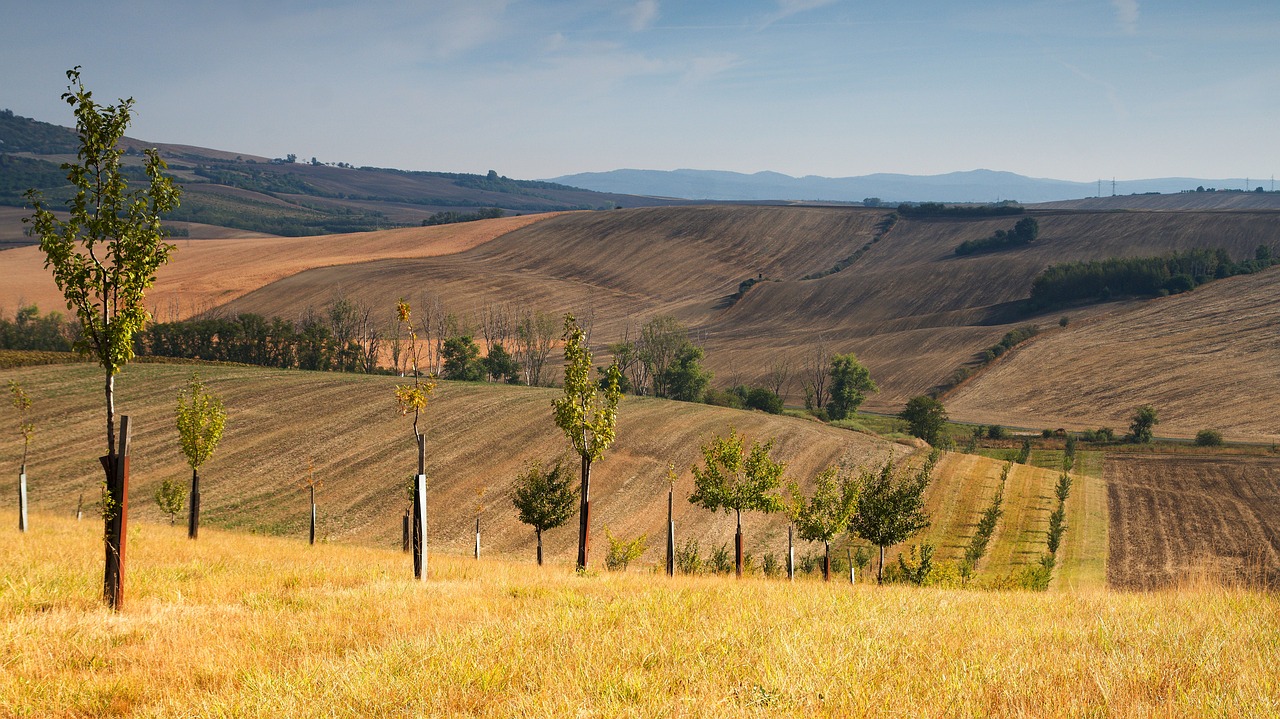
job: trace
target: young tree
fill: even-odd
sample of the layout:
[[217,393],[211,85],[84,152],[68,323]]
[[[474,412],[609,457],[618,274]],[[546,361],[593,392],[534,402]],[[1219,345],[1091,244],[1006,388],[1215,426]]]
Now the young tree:
[[565,367],[563,397],[553,401],[555,423],[562,429],[581,462],[581,478],[577,569],[585,569],[587,565],[590,512],[590,474],[592,463],[602,457],[604,452],[615,440],[617,407],[621,397],[619,385],[620,373],[616,364],[612,364],[605,372],[603,387],[590,379],[591,353],[586,344],[585,333],[577,324],[572,314],[566,314],[564,320],[564,347]]
[[880,560],[877,578],[878,582],[883,580],[884,556],[886,547],[902,542],[929,526],[930,518],[924,508],[924,492],[930,481],[932,470],[939,454],[935,449],[915,475],[902,475],[896,472],[892,460],[886,461],[879,471],[863,471],[858,481],[858,495],[857,508],[849,525],[850,532],[879,547]]
[[702,368],[700,362],[703,358],[703,350],[692,343],[686,343],[677,353],[675,359],[660,375],[666,394],[662,395],[674,400],[690,402],[700,402],[712,377],[710,372]]
[[879,391],[871,377],[868,369],[860,363],[853,353],[833,356],[830,367],[830,399],[826,405],[829,418],[834,420],[843,419],[854,414],[865,399],[865,393]]
[[415,578],[421,580],[426,577],[426,515],[425,437],[418,427],[419,415],[426,407],[436,384],[430,379],[423,376],[419,366],[419,350],[416,333],[411,316],[411,306],[402,297],[397,304],[397,319],[407,330],[409,341],[408,355],[411,383],[396,386],[395,393],[398,409],[402,416],[413,413],[413,428],[418,456],[417,473],[414,478],[412,490],[411,531],[411,544]]
[[831,354],[830,349],[824,337],[820,334],[813,346],[804,359],[801,374],[804,382],[806,409],[816,414],[824,408],[828,400],[827,389],[830,374]]
[[71,83],[61,98],[73,108],[80,142],[77,162],[62,165],[75,192],[68,202],[69,220],[61,220],[46,206],[40,191],[30,190],[25,195],[35,212],[23,222],[31,224],[57,285],[80,321],[83,335],[76,348],[94,356],[105,371],[106,431],[107,453],[102,462],[106,477],[104,487],[106,567],[104,573],[104,598],[116,611],[122,607],[124,540],[127,535],[127,463],[121,460],[128,447],[127,422],[122,421],[120,443],[116,437],[114,377],[133,356],[133,335],[144,327],[149,315],[144,302],[144,291],[154,283],[157,269],[167,261],[173,246],[165,242],[159,215],[177,207],[181,191],[162,173],[166,166],[154,149],[147,149],[144,169],[150,183],[145,190],[130,191],[119,163],[124,151],[118,146],[131,119],[133,99],[121,100],[115,106],[97,104],[80,80],[79,66],[66,73]]
[[744,511],[776,512],[784,508],[782,501],[774,492],[779,488],[785,465],[772,459],[770,455],[773,447],[773,439],[763,444],[753,442],[749,451],[745,448],[745,438],[731,428],[728,437],[718,438],[702,446],[703,467],[693,467],[695,489],[688,501],[710,510],[734,511],[736,515],[735,562],[737,577],[742,575],[743,539],[740,514]]
[[1155,408],[1150,405],[1144,405],[1137,410],[1131,419],[1129,438],[1132,443],[1149,443],[1152,439],[1153,428],[1159,421]]
[[470,334],[448,338],[443,345],[442,351],[444,360],[443,375],[446,379],[465,381],[477,381],[483,378],[484,372],[484,366],[481,362],[479,349]]
[[922,439],[931,444],[936,444],[947,420],[947,415],[944,407],[940,401],[925,395],[920,395],[909,400],[903,411],[899,414],[900,418],[907,422],[909,432],[914,436]]
[[491,379],[511,383],[519,382],[520,367],[506,350],[502,342],[496,341],[490,344],[486,357],[481,362],[486,373]]
[[185,499],[186,492],[182,484],[169,478],[165,478],[154,494],[154,498],[161,511],[170,516],[171,526],[176,524],[176,516],[181,510]]
[[672,315],[660,315],[652,319],[641,327],[639,345],[640,357],[653,384],[653,395],[660,397],[669,397],[670,393],[668,383],[672,377],[667,373],[679,356],[681,352],[689,343],[687,328]]
[[[226,413],[222,399],[206,391],[198,375],[193,373],[187,389],[179,395],[176,412],[176,423],[182,451],[192,469],[188,531],[189,539],[196,539],[198,535],[201,494],[199,488],[199,468],[212,454],[221,438],[226,423]],[[162,503],[162,510],[167,507]]]
[[16,380],[10,379],[9,384],[12,405],[18,413],[18,430],[23,439],[23,451],[19,476],[19,528],[20,532],[26,532],[28,523],[27,502],[26,466],[30,442],[34,433],[34,423],[28,420],[26,416],[32,405],[30,398],[26,395],[25,391]]
[[559,460],[549,470],[544,471],[542,465],[536,461],[527,465],[524,471],[516,477],[513,489],[512,500],[518,512],[520,521],[534,527],[537,539],[537,563],[543,565],[543,550],[542,535],[543,531],[561,526],[573,516],[579,493],[573,486],[573,476]]
[[842,473],[837,467],[829,466],[820,472],[815,479],[815,487],[812,496],[806,499],[795,482],[790,485],[791,500],[788,508],[788,512],[801,538],[807,541],[820,541],[824,543],[824,581],[830,581],[831,550],[830,543],[837,536],[846,531],[857,508],[859,487],[853,477]]

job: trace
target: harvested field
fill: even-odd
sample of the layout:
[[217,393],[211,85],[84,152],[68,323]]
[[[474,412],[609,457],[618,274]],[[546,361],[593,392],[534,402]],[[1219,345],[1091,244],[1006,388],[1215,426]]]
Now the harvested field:
[[[365,263],[387,258],[419,258],[456,253],[483,244],[503,234],[554,215],[521,216],[449,225],[311,237],[267,237],[198,240],[175,238],[171,241],[178,247],[170,262],[159,270],[155,287],[147,293],[148,301],[158,319],[165,321],[185,318],[227,302],[263,286],[309,269]],[[0,265],[8,281],[0,292],[0,307],[16,307],[20,300],[38,305],[43,311],[62,310],[66,305],[44,264],[44,257],[37,246],[8,250],[0,255]]]
[[1105,465],[1110,523],[1110,555],[1107,567],[1107,584],[1117,589],[1151,589],[1195,583],[1207,579],[1211,582],[1239,582],[1276,588],[1280,575],[1280,459],[1248,457],[1210,457],[1116,456],[1109,456]]
[[951,415],[978,422],[1031,427],[1045,426],[1080,429],[1110,426],[1123,434],[1136,407],[1151,403],[1159,412],[1158,436],[1190,437],[1205,427],[1218,429],[1231,439],[1275,441],[1280,438],[1280,305],[1274,300],[1280,287],[1280,268],[1251,275],[1220,280],[1191,292],[1135,305],[1091,321],[1072,322],[1066,329],[1045,333],[1009,354],[944,399]]
[[[411,419],[398,416],[393,398],[394,377],[206,366],[197,368],[211,390],[224,396],[230,417],[221,446],[202,470],[203,520],[211,526],[275,535],[306,536],[308,505],[301,483],[310,460],[322,485],[317,492],[322,539],[398,547],[407,480],[416,464]],[[776,438],[776,455],[788,463],[788,476],[806,485],[822,467],[842,459],[866,464],[911,451],[904,446],[800,419],[662,400],[627,398],[620,408],[617,443],[592,467],[594,561],[603,561],[605,524],[620,538],[649,534],[648,562],[662,555],[665,532],[667,462],[674,462],[682,476],[675,492],[682,497],[693,491],[689,466],[700,459],[700,444],[735,427],[752,439]],[[443,382],[422,419],[428,439],[432,548],[459,553],[471,550],[476,504],[481,503],[485,554],[533,559],[533,531],[518,522],[508,494],[511,482],[527,460],[552,461],[567,450],[567,442],[552,420],[550,403],[560,390]],[[28,468],[32,511],[71,516],[83,491],[87,507],[96,501],[99,478],[96,462],[104,447],[101,375],[96,366],[66,365],[0,370],[0,386],[17,377],[32,399],[36,433]],[[131,512],[141,520],[164,521],[151,496],[164,477],[189,481],[190,471],[179,453],[173,415],[176,398],[193,367],[135,363],[117,377],[117,410],[135,422]],[[712,514],[680,499],[675,504],[678,538],[697,538],[705,548],[733,541],[733,516]],[[743,518],[749,551],[784,551],[786,518],[749,514]],[[551,530],[544,539],[549,560],[568,561],[577,550],[574,527]],[[0,434],[0,461],[15,467],[22,442],[16,431]],[[14,492],[0,493],[0,514],[16,510]]]

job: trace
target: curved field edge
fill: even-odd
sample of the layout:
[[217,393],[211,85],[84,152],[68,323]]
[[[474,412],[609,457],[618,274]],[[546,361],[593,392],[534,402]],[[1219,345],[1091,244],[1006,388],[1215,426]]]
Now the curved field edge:
[[180,528],[132,522],[127,603],[123,614],[111,614],[100,606],[101,535],[98,523],[37,515],[32,533],[0,526],[0,642],[0,713],[8,715],[201,715],[246,717],[432,715],[505,716],[624,715],[647,716],[992,716],[1271,716],[1280,708],[1280,600],[1275,595],[1210,589],[1137,595],[1121,593],[1047,594],[979,592],[702,577],[672,579],[641,572],[574,576],[568,567],[435,557],[427,583],[412,582],[405,556],[396,551],[205,531],[191,543]]

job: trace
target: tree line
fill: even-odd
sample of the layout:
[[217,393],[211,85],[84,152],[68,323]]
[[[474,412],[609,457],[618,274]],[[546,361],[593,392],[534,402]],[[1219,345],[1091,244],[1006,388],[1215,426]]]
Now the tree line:
[[954,253],[959,256],[965,256],[978,253],[999,251],[1029,245],[1037,239],[1039,231],[1038,221],[1031,217],[1025,217],[1017,222],[1011,231],[997,230],[990,237],[974,240],[965,240],[954,249]]
[[1225,249],[1197,248],[1162,256],[1080,261],[1051,265],[1033,279],[1029,303],[1032,309],[1041,309],[1081,301],[1103,301],[1115,296],[1160,296],[1189,291],[1200,285],[1217,279],[1255,272],[1273,266],[1277,261],[1268,245],[1259,245],[1252,259],[1233,260]]

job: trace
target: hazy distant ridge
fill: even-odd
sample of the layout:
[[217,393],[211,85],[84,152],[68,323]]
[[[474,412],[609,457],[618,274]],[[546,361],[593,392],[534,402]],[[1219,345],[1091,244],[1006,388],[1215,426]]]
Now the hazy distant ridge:
[[[793,200],[859,202],[868,197],[877,197],[888,203],[904,201],[986,202],[1009,200],[1030,203],[1077,199],[1098,196],[1098,184],[1028,177],[1008,172],[976,170],[927,176],[882,173],[856,177],[836,178],[809,176],[798,178],[774,172],[747,174],[723,171],[681,169],[672,171],[622,169],[605,172],[581,173],[552,178],[554,182],[601,192],[703,200]],[[1244,189],[1246,181],[1242,178],[1215,180],[1182,178],[1116,181],[1115,194],[1153,193],[1174,193],[1202,186],[1223,189]],[[1249,190],[1260,186],[1270,190],[1270,180],[1251,179]],[[1102,182],[1102,196],[1112,195],[1110,180]]]

